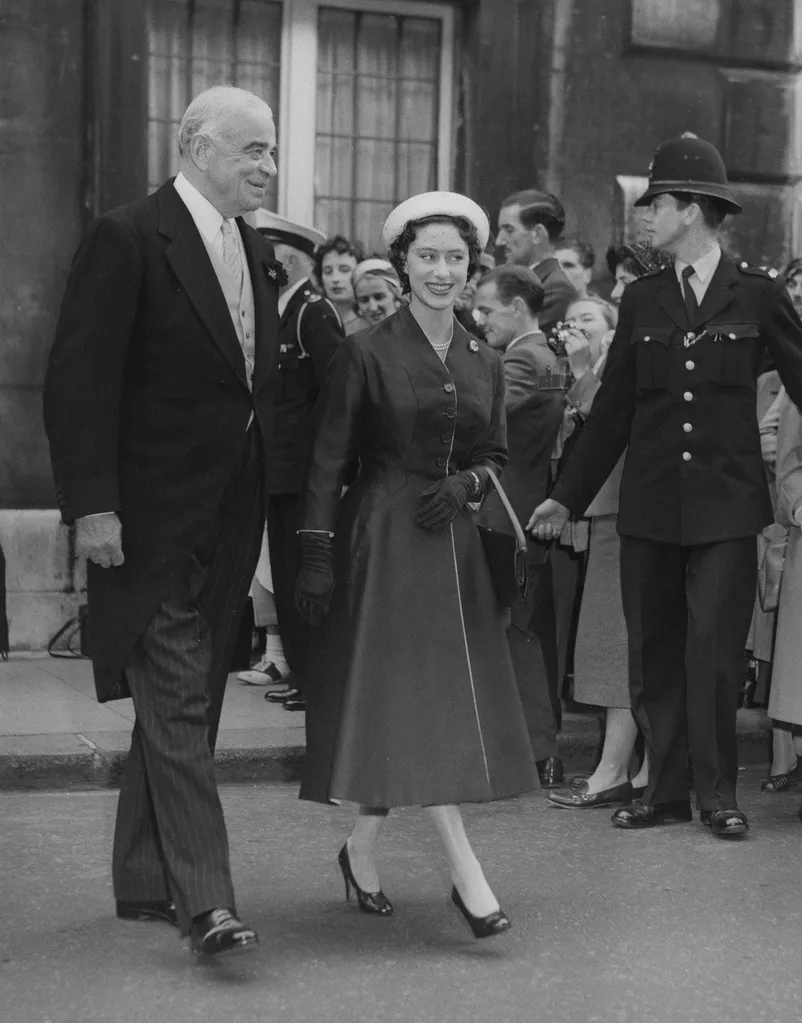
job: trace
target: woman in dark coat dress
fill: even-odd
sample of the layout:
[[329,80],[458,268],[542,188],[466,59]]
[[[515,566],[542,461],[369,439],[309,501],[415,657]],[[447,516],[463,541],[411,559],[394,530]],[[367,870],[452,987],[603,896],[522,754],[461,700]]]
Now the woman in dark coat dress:
[[[493,350],[476,342],[454,319],[454,304],[488,236],[487,218],[472,201],[452,193],[428,193],[407,201],[389,217],[384,234],[391,258],[411,296],[410,304],[373,328],[347,339],[332,361],[318,405],[318,429],[310,465],[301,530],[304,559],[297,590],[299,607],[320,630],[315,636],[307,714],[307,754],[300,797],[323,802],[346,800],[361,805],[356,827],[339,857],[347,885],[353,883],[365,911],[392,912],[379,884],[373,850],[389,806],[425,805],[445,845],[454,884],[451,896],[479,937],[509,927],[465,835],[458,803],[497,800],[535,788],[537,778],[505,637],[504,615],[495,597],[480,538],[467,503],[482,499],[488,480],[486,467],[499,471],[506,459],[502,365]],[[343,479],[356,457],[361,467],[356,480],[340,500]]]

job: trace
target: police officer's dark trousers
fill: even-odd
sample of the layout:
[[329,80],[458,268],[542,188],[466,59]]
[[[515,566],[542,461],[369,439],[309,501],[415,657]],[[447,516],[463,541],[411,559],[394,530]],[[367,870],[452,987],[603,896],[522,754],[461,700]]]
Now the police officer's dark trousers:
[[628,628],[630,690],[633,710],[651,754],[650,781],[643,800],[652,805],[689,797],[689,761],[699,809],[728,809],[736,807],[737,756],[736,719],[743,653],[753,610],[756,581],[756,541],[754,536],[696,546],[686,546],[621,536],[621,578],[623,606]]

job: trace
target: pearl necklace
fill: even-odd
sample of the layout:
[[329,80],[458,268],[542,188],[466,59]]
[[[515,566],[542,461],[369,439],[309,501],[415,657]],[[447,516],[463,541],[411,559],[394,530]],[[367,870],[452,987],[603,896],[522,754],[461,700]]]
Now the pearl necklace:
[[439,353],[447,350],[453,339],[453,321],[452,321],[450,333],[446,341],[441,343],[437,343],[433,341],[426,334],[427,339],[434,350]]

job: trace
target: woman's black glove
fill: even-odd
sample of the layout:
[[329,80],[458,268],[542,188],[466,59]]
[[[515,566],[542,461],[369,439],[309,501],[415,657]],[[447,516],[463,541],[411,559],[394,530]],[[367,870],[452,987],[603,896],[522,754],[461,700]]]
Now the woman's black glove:
[[479,500],[483,495],[486,474],[480,469],[461,471],[433,484],[421,493],[420,498],[431,498],[418,509],[414,521],[423,528],[434,531],[443,527],[453,520],[468,501]]
[[313,627],[319,626],[324,616],[328,613],[334,588],[334,576],[332,564],[332,539],[328,534],[302,531],[299,533],[301,550],[301,564],[295,586],[295,604],[301,616]]

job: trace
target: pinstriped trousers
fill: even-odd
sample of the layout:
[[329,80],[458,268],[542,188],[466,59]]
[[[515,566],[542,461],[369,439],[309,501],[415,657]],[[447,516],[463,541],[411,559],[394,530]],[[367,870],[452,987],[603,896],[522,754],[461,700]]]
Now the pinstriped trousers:
[[173,899],[181,930],[186,935],[193,917],[214,907],[235,907],[226,829],[214,774],[214,750],[230,660],[260,549],[264,525],[261,441],[255,428],[248,431],[245,454],[222,501],[209,548],[194,555],[172,579],[162,603],[133,650],[125,672],[136,714],[131,747],[123,772],[114,839],[113,880],[116,899],[129,901]]

